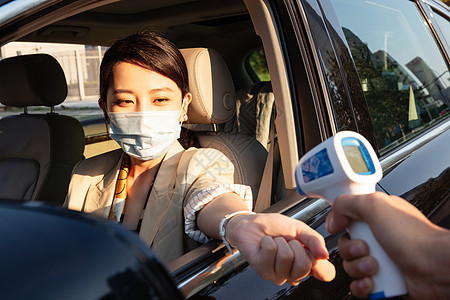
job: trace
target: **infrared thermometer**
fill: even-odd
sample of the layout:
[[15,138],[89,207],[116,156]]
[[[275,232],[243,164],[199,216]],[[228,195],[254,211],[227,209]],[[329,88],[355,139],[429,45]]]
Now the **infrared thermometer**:
[[[295,177],[298,191],[301,195],[328,200],[332,203],[337,196],[344,194],[352,194],[357,195],[374,193],[376,184],[382,177],[382,169],[375,152],[368,141],[360,134],[349,131],[342,131],[312,149],[300,159],[295,171]],[[379,266],[378,273],[373,276],[374,284],[374,292],[369,295],[369,299],[380,299],[407,294],[406,283],[403,275],[398,268],[387,255],[378,243],[367,224],[363,222],[353,222],[348,229],[351,238],[364,240],[369,245],[370,253],[377,261]]]

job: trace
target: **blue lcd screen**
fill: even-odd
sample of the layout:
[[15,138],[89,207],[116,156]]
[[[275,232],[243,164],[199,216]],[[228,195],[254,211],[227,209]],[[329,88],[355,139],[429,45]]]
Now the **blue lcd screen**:
[[326,149],[325,147],[324,149],[318,152],[314,155],[305,161],[301,164],[302,170],[303,179],[305,183],[307,183],[330,174],[334,171]]

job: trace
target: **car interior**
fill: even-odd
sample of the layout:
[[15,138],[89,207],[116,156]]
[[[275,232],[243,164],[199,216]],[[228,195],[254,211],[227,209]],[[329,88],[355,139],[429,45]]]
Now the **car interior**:
[[[298,159],[288,89],[281,87],[288,83],[279,67],[272,73],[262,81],[250,60],[251,54],[258,53],[268,76],[261,36],[264,36],[266,47],[275,47],[278,43],[272,23],[266,21],[271,15],[262,2],[233,0],[229,1],[196,1],[188,0],[154,1],[127,0],[123,1],[100,1],[87,9],[82,7],[71,10],[60,8],[59,16],[40,21],[39,26],[24,26],[15,34],[19,37],[8,41],[31,43],[35,45],[54,44],[83,45],[87,48],[100,46],[103,52],[115,40],[133,33],[145,30],[156,30],[161,32],[179,47],[187,63],[193,100],[188,111],[189,121],[183,126],[195,135],[201,147],[213,147],[223,152],[235,164],[235,182],[250,185],[256,202],[269,151],[273,165],[264,180],[272,187],[259,210],[264,210],[271,204],[285,197],[287,189],[294,190],[293,168]],[[9,73],[14,64],[24,66],[19,69],[31,76],[15,75],[26,78],[40,76],[35,90],[22,90],[14,100],[1,100],[5,107],[24,107],[25,111],[0,119],[0,129],[4,129],[5,123],[18,129],[12,136],[20,136],[31,141],[21,141],[19,146],[28,150],[23,153],[8,146],[10,161],[0,168],[11,168],[11,163],[28,169],[30,165],[36,166],[25,181],[12,180],[8,174],[8,180],[3,181],[13,192],[0,196],[21,201],[39,200],[62,206],[65,198],[64,194],[71,176],[70,171],[78,160],[117,148],[117,144],[109,139],[102,116],[79,122],[74,118],[65,115],[64,106],[71,104],[64,100],[63,91],[71,88],[72,83],[68,80],[71,71],[65,70],[67,84],[62,82],[60,66],[55,65],[54,53],[42,51],[36,45],[32,53],[17,51],[14,57],[2,56],[3,74]],[[39,118],[49,123],[49,146],[43,146],[41,129],[28,123]],[[278,66],[282,60],[278,46],[266,58]],[[10,86],[6,81],[1,84],[1,92],[17,88],[28,86],[31,82],[23,82]],[[49,106],[48,111],[36,114],[26,107],[39,105]],[[36,152],[37,147],[30,143],[38,143],[42,149],[39,155],[46,158],[34,157],[28,152]],[[284,156],[286,171],[281,168],[282,152]],[[277,110],[284,112],[277,117],[277,128],[274,123]],[[49,188],[56,186],[62,191],[57,194]],[[274,90],[278,90],[280,97],[276,103]],[[283,172],[289,174],[287,188]],[[251,7],[255,15],[251,17],[247,7]],[[47,119],[57,119],[56,126]],[[57,58],[60,65],[64,65],[64,60]],[[96,101],[98,94],[97,90],[92,98]],[[283,79],[274,81],[273,76]],[[81,127],[85,132],[80,134]]]

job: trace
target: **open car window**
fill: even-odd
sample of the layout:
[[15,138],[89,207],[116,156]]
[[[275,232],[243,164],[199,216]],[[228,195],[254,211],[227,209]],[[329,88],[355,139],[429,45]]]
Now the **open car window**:
[[[94,31],[101,30],[90,23],[86,24],[92,27],[90,31],[79,26],[71,26],[65,25],[66,20],[59,20],[55,24],[50,21],[42,28],[36,28],[17,40],[7,43],[1,47],[1,58],[39,53],[45,53],[55,57],[62,67],[67,81],[68,93],[66,100],[55,108],[56,113],[74,117],[82,123],[85,131],[86,141],[86,150],[84,156],[88,158],[118,147],[116,143],[108,139],[104,122],[104,116],[97,103],[99,95],[98,86],[99,68],[102,57],[108,46],[113,40],[121,37],[126,33],[136,32],[138,27],[142,29],[153,24],[145,18],[145,23],[135,28],[106,37]],[[273,130],[274,116],[271,115],[275,105],[266,59],[261,40],[255,32],[249,14],[243,1],[234,1],[233,5],[229,6],[225,17],[218,17],[205,9],[205,15],[211,14],[211,21],[187,21],[191,29],[173,27],[174,31],[193,30],[204,31],[205,40],[198,40],[200,35],[183,37],[176,34],[166,33],[180,48],[207,47],[218,50],[228,65],[237,91],[251,87],[254,82],[244,68],[245,63],[249,63],[260,80],[267,83],[263,90],[258,93],[271,98],[271,102],[267,109],[265,121],[258,125],[266,129],[253,129],[252,135],[258,130],[266,132],[262,146],[268,150],[269,136],[269,131]],[[279,202],[286,194],[280,153],[278,148],[274,158],[276,166],[272,194],[275,195],[273,202]],[[76,23],[78,19],[83,20],[83,15],[98,14],[99,20],[110,10],[107,5],[102,7],[96,7],[92,10],[71,16],[67,22],[72,21]],[[0,118],[12,114],[20,114],[22,109],[7,107],[1,107]],[[45,107],[29,107],[28,113],[46,113],[50,110]],[[225,41],[210,34],[210,30],[216,30],[225,36]],[[123,15],[133,15],[134,12],[124,9]],[[91,31],[95,32],[87,39],[82,38]],[[162,28],[169,26],[163,21]],[[229,34],[229,30],[234,31],[234,35]],[[263,101],[256,105],[266,105]],[[250,58],[247,54],[254,51]],[[259,101],[258,94],[254,97]],[[102,20],[107,23],[112,20]],[[175,23],[176,19],[172,21],[167,23]],[[240,30],[243,25],[246,30]],[[280,143],[278,138],[274,143]],[[253,118],[260,118],[256,114]],[[281,134],[286,133],[281,129]],[[118,3],[110,5],[122,5]],[[155,29],[159,29],[156,24]]]
[[251,68],[251,69],[257,76],[260,81],[270,81],[270,77],[269,70],[268,70],[266,57],[263,49],[260,49],[256,51],[249,55],[247,63]]

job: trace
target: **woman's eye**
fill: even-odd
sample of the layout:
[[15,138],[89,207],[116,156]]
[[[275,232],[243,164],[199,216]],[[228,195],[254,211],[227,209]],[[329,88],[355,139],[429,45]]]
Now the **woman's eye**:
[[133,103],[133,101],[131,100],[124,99],[120,99],[115,101],[115,105],[128,105]]
[[160,97],[162,98],[157,98],[153,101],[157,103],[162,103],[166,101],[170,101],[169,100],[168,98]]

